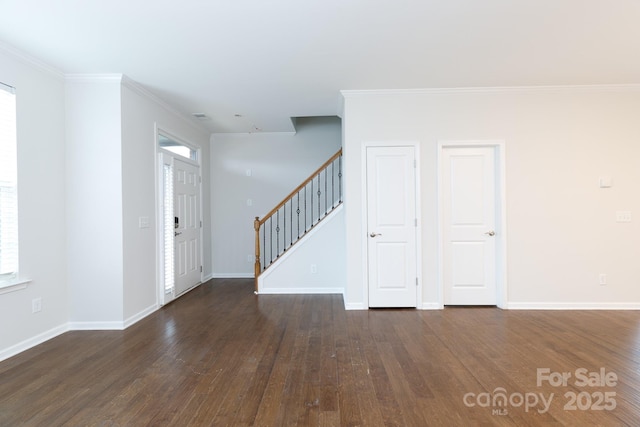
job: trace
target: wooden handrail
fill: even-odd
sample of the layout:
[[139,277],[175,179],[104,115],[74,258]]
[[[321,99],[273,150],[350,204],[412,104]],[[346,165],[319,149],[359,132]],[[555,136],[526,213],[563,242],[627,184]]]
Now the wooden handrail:
[[303,188],[323,170],[335,160],[342,155],[342,149],[341,149],[336,153],[328,160],[321,166],[316,170],[305,180],[297,187],[292,191],[274,208],[260,220],[256,219],[259,223],[258,226],[262,225],[270,217],[278,211],[287,202],[297,193]]
[[[261,253],[260,248],[260,241],[259,232],[262,225],[277,212],[300,191],[304,188],[317,176],[324,170],[325,170],[337,159],[341,157],[342,153],[342,149],[339,149],[333,156],[317,169],[297,187],[286,196],[280,203],[261,219],[259,217],[255,217],[254,223],[255,237],[255,252],[254,275],[254,283],[255,289],[254,293],[258,295],[258,278],[262,272],[262,268],[260,260]],[[289,245],[293,245],[295,242],[291,241]],[[318,222],[323,219],[319,216]],[[337,203],[340,204],[341,200]]]

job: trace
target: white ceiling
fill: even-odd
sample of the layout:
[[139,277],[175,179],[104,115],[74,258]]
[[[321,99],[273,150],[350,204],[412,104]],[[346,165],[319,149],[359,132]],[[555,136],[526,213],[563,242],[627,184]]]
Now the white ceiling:
[[292,131],[291,117],[337,115],[341,90],[497,86],[640,83],[640,0],[153,0],[55,0],[0,0],[0,40],[67,73],[124,73],[184,113],[204,112],[210,119],[203,122],[212,132]]

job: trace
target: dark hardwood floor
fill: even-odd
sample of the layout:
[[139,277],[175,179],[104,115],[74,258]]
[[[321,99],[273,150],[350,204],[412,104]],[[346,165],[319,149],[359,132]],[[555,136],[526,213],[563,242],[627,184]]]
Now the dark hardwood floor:
[[[450,308],[440,311],[394,310],[344,311],[341,295],[254,296],[252,280],[212,280],[124,331],[79,331],[67,333],[0,363],[0,426],[289,426],[481,426],[594,426],[640,425],[640,313],[636,311],[504,311],[493,308]],[[564,385],[561,373],[571,374]]]

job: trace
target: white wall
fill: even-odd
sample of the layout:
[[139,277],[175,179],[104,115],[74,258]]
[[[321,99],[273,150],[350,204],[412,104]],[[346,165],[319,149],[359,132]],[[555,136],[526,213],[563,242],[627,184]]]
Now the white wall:
[[[161,129],[201,149],[201,173],[203,173],[203,219],[210,218],[210,189],[208,177],[209,167],[209,133],[197,125],[158,102],[136,84],[125,78],[125,83],[122,87],[122,195],[124,282],[124,318],[126,324],[157,308],[156,230],[157,226],[156,209],[156,189],[155,184],[157,156],[156,127]],[[206,220],[202,222],[204,227],[203,273],[205,277],[211,275],[210,221]],[[139,217],[149,217],[149,228],[139,228]]]
[[[344,210],[342,205],[331,214],[314,227],[305,237],[282,255],[280,259],[259,277],[259,293],[264,294],[307,294],[334,293],[343,294],[346,283],[346,252]],[[316,271],[311,271],[313,265]]]
[[[267,213],[291,191],[341,148],[341,124],[338,118],[315,118],[311,119],[297,119],[297,134],[264,133],[242,134],[214,134],[211,138],[212,243],[213,271],[214,277],[253,277],[253,258],[249,262],[247,256],[254,257],[254,239],[253,222],[256,216],[261,217]],[[247,206],[247,199],[252,199],[252,206]],[[247,170],[251,170],[251,177],[246,176]]]
[[[211,274],[209,159],[209,134],[204,128],[179,114],[132,82],[120,75],[66,76],[8,46],[0,45],[0,82],[16,87],[17,99],[17,116],[20,253],[20,277],[32,279],[26,288],[0,294],[0,321],[5,327],[0,328],[0,361],[69,329],[99,328],[121,328],[134,322],[157,308],[155,233],[156,125],[201,148],[202,158],[204,238],[203,270],[205,278]],[[42,298],[42,312],[31,314],[33,298]],[[139,216],[149,216],[149,229],[138,229]]]
[[[19,201],[19,225],[20,277],[33,279],[31,283],[24,289],[0,295],[0,360],[65,331],[69,310],[66,266],[67,256],[65,245],[66,234],[65,207],[65,171],[64,82],[61,74],[0,46],[0,82],[16,87],[17,101],[18,179]],[[32,298],[42,298],[42,312],[32,314]]]
[[123,241],[122,188],[121,97],[119,76],[87,77],[67,77],[66,88],[66,127],[67,221],[68,277],[70,289],[70,320],[74,328],[100,324],[101,328],[117,327],[123,316]]
[[[439,140],[504,140],[506,152],[507,254],[508,306],[514,308],[640,307],[640,263],[635,259],[640,250],[640,201],[636,187],[640,181],[640,128],[637,117],[640,110],[640,87],[632,87],[523,89],[345,92],[344,133],[346,226],[347,230],[347,287],[344,304],[351,308],[367,308],[366,289],[363,276],[362,215],[362,167],[361,144],[366,141],[417,140],[421,142],[422,275],[424,283],[423,304],[437,304],[439,250],[437,242],[437,144]],[[616,210],[631,210],[635,216],[632,224],[615,223]],[[599,189],[599,176],[612,176],[613,188]],[[605,287],[598,284],[599,273],[607,273],[608,283]]]

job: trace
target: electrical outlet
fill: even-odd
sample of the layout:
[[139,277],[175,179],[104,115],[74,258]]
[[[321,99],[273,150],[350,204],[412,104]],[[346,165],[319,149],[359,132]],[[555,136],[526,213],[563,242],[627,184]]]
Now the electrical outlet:
[[617,211],[616,214],[616,222],[623,223],[630,223],[631,221],[631,211]]
[[34,298],[32,301],[32,313],[36,313],[41,311],[42,309],[42,302],[41,298]]
[[599,283],[602,287],[603,286],[607,284],[607,278],[606,274],[603,273],[599,275]]
[[248,263],[252,263],[254,260],[254,256],[250,255],[247,255],[247,261]]
[[310,268],[311,274],[316,274],[317,272],[317,265],[315,264],[311,264]]

